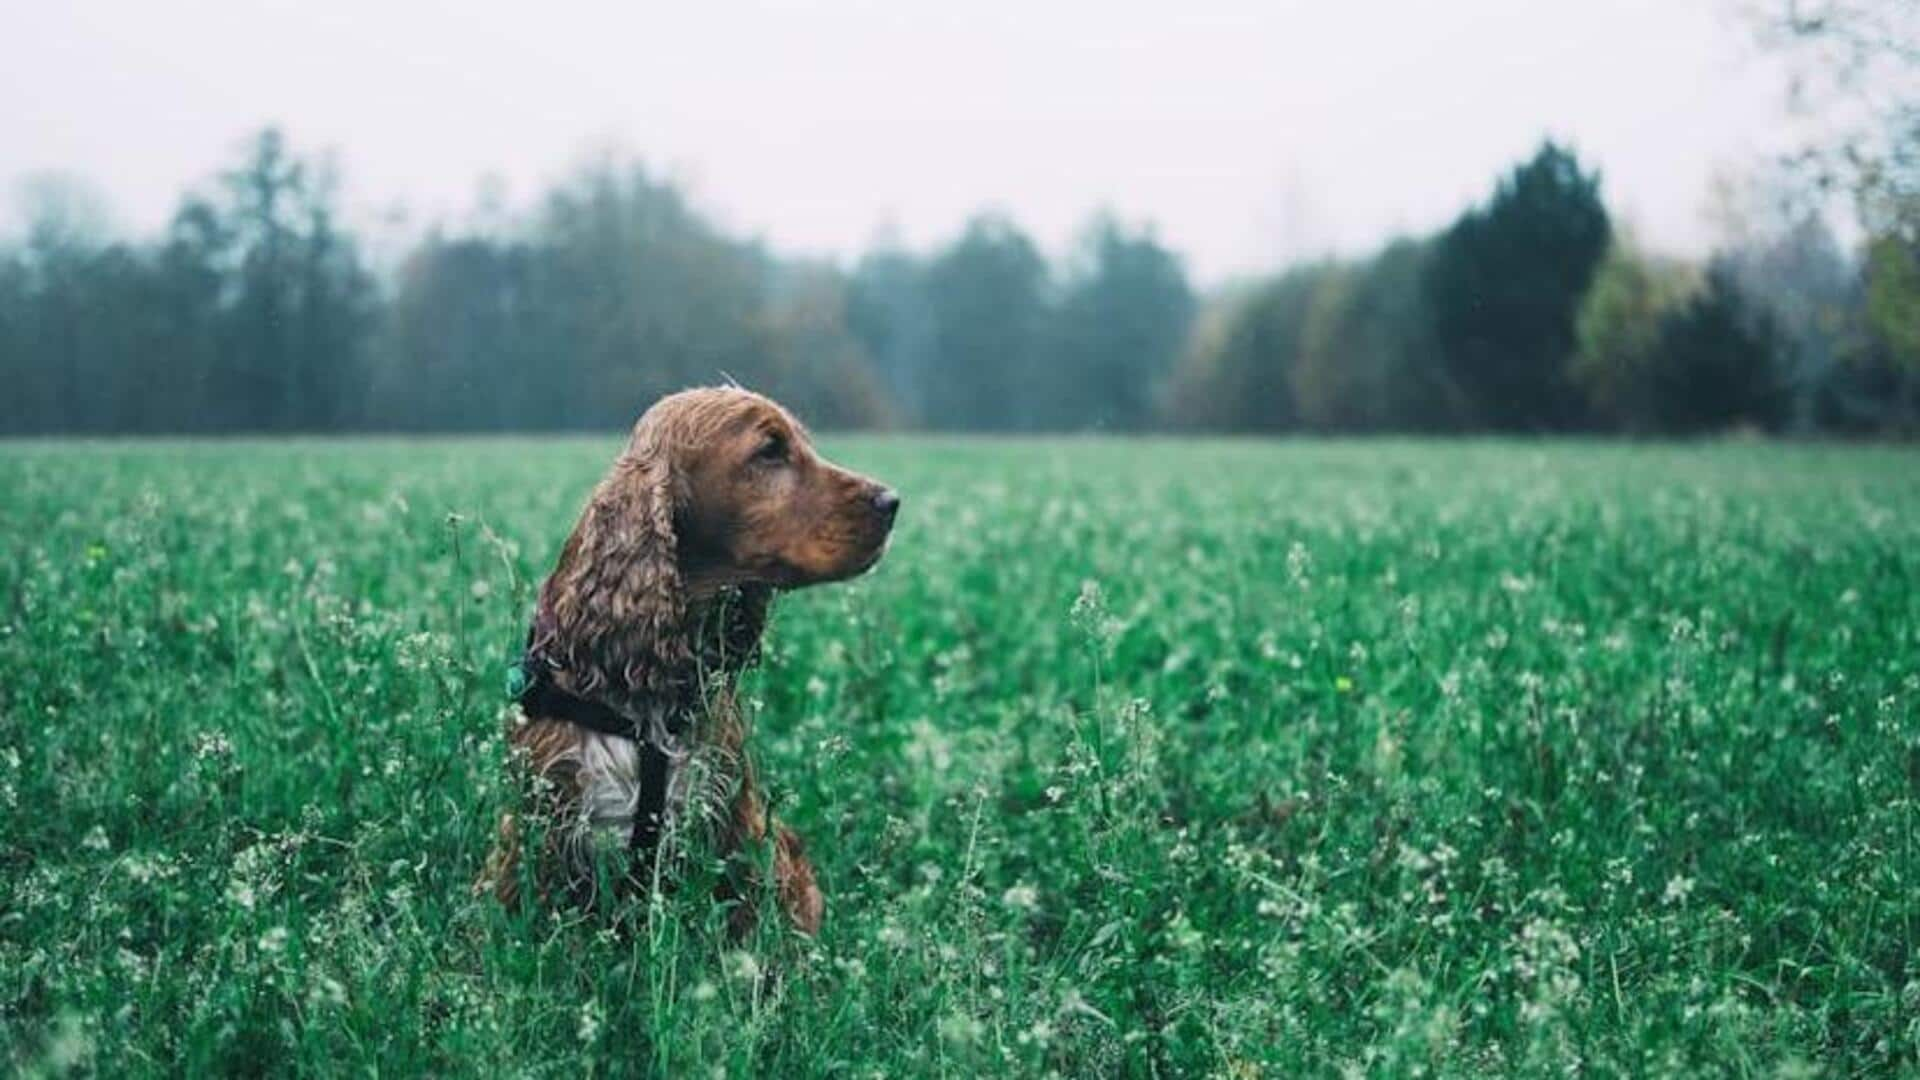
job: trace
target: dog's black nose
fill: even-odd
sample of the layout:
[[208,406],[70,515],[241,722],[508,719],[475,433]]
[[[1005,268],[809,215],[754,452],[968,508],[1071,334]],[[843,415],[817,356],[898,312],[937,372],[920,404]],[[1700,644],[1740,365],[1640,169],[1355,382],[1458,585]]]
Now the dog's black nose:
[[875,510],[886,519],[890,521],[896,516],[901,502],[900,496],[893,490],[889,488],[880,488],[872,497],[872,504]]

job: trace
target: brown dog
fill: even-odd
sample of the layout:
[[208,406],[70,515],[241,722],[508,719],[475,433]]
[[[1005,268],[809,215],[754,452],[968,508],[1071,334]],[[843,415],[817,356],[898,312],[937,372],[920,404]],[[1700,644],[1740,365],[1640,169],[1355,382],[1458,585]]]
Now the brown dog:
[[659,400],[637,423],[626,448],[600,483],[542,588],[522,664],[521,714],[508,739],[530,782],[523,813],[505,815],[480,885],[511,905],[519,895],[527,816],[535,816],[543,830],[531,876],[542,893],[560,892],[587,905],[597,899],[596,852],[615,842],[632,852],[622,887],[651,886],[663,835],[682,826],[701,825],[732,866],[721,894],[737,904],[731,922],[737,934],[754,924],[751,850],[771,839],[776,894],[795,927],[811,934],[819,929],[824,901],[798,837],[770,818],[743,747],[746,729],[734,696],[737,677],[754,659],[773,591],[850,578],[872,567],[884,552],[900,500],[886,486],[828,463],[813,450],[806,430],[778,404],[748,391],[726,388],[685,391]]

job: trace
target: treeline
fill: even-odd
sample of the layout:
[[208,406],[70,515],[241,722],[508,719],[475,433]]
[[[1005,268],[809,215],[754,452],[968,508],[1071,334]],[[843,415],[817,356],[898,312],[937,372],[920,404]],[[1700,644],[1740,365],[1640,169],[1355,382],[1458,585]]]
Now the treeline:
[[756,243],[731,238],[694,211],[679,190],[637,165],[603,160],[579,169],[523,214],[494,214],[488,225],[433,231],[388,274],[375,275],[359,242],[341,226],[332,176],[270,129],[251,140],[237,164],[185,199],[162,237],[146,245],[111,238],[56,200],[34,214],[23,242],[0,256],[0,431],[15,433],[549,430],[618,428],[658,394],[729,378],[787,401],[824,428],[907,426],[989,430],[1140,429],[1155,421],[1153,390],[1179,352],[1197,303],[1178,260],[1146,234],[1101,216],[1090,223],[1072,266],[1057,275],[1029,239],[1005,219],[982,215],[948,248],[925,260],[894,249],[874,252],[854,269],[778,258]]
[[58,210],[37,216],[21,248],[0,258],[0,373],[13,391],[0,406],[0,430],[15,432],[182,432],[614,428],[631,422],[637,406],[670,389],[731,376],[795,401],[827,425],[865,426],[886,420],[885,399],[860,347],[846,330],[844,281],[833,270],[779,262],[755,245],[727,238],[693,212],[679,192],[641,170],[602,163],[580,170],[520,221],[427,237],[384,281],[376,277],[360,244],[340,226],[332,177],[267,130],[206,190],[185,197],[164,236],[149,245],[99,240]]
[[1842,251],[1815,218],[1692,265],[1647,254],[1612,226],[1595,176],[1551,143],[1501,181],[1490,198],[1434,237],[1396,241],[1369,259],[1316,262],[1200,300],[1177,257],[1146,231],[1099,215],[1057,267],[1007,218],[981,214],[944,248],[923,255],[883,243],[850,268],[786,259],[714,227],[670,184],[636,165],[606,159],[579,169],[526,210],[432,232],[390,270],[377,273],[339,213],[332,174],[266,130],[205,189],[188,194],[161,237],[138,243],[111,237],[53,202],[31,215],[24,238],[0,256],[0,433],[616,429],[657,394],[728,377],[791,402],[819,427],[1005,431],[1140,430],[1295,431],[1916,431],[1920,420],[1920,234],[1884,227],[1860,257]]
[[1650,254],[1611,224],[1596,175],[1583,170],[1573,154],[1550,143],[1500,181],[1490,198],[1434,237],[1396,241],[1367,260],[1332,260],[1296,268],[1222,298],[1205,313],[1165,397],[1168,422],[1186,428],[1244,431],[1434,431],[1695,433],[1732,430],[1914,434],[1920,427],[1920,236],[1891,222],[1858,259],[1842,251],[1820,216],[1802,216],[1787,228],[1758,231],[1699,265]]

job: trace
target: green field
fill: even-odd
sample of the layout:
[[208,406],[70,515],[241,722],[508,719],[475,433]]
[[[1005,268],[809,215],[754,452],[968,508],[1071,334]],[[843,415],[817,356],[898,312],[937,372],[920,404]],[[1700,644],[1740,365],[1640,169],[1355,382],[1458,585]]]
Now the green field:
[[686,889],[623,929],[565,912],[509,913],[467,894],[502,802],[502,670],[543,575],[614,440],[0,445],[0,1067],[46,1071],[538,1075],[1113,1075],[1854,1073],[1920,1068],[1920,453],[1887,449],[1709,445],[829,440],[829,451],[896,484],[907,500],[892,555],[865,581],[786,597],[751,687],[762,768],[817,860],[830,901],[825,931],[810,942],[769,923],[740,948],[727,944],[709,900]]

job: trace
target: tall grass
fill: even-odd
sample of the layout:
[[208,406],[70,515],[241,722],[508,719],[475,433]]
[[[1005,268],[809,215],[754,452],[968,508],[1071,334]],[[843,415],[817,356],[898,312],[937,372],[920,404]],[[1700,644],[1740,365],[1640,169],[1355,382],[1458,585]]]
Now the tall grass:
[[893,553],[863,582],[785,597],[749,692],[761,768],[821,868],[830,912],[817,941],[769,923],[738,945],[699,889],[656,899],[650,917],[614,923],[562,911],[507,912],[468,893],[504,799],[502,673],[541,579],[612,443],[529,441],[7,445],[0,461],[0,1061],[20,1071],[599,1075],[1180,1075],[1884,1072],[1920,1069],[1920,455],[1873,449],[1486,444],[857,440],[830,448],[906,493]]

